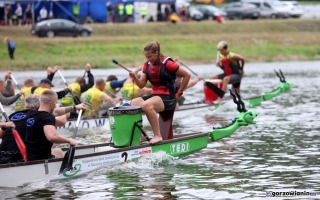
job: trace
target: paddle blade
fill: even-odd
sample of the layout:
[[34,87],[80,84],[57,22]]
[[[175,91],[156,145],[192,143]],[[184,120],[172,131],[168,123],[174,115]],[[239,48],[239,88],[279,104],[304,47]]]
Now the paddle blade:
[[113,59],[112,62],[118,65],[119,64],[117,60]]
[[27,160],[26,147],[19,134],[16,130],[13,130],[12,133],[15,139],[16,143],[23,158],[26,163]]
[[205,82],[205,83],[209,89],[210,89],[220,97],[223,98],[223,97],[225,93],[225,92],[212,83],[210,82]]
[[69,155],[70,148],[65,154],[64,158],[61,165],[59,172],[59,174],[61,174],[65,171],[67,171],[65,169],[67,168],[67,164]]
[[61,174],[72,169],[73,160],[75,152],[75,148],[74,147],[70,147],[66,153],[65,155],[59,171],[59,174]]

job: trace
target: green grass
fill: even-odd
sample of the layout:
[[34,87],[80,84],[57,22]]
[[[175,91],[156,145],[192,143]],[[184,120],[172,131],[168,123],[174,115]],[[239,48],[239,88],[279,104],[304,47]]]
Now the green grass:
[[145,61],[142,51],[145,44],[151,41],[159,41],[163,53],[172,57],[178,55],[186,64],[205,63],[214,63],[216,54],[216,44],[221,40],[228,41],[230,50],[244,56],[248,62],[262,62],[304,60],[320,60],[320,42],[319,38],[320,20],[312,19],[290,19],[286,20],[253,20],[231,21],[221,24],[211,21],[180,23],[176,24],[164,23],[132,24],[93,24],[94,33],[91,37],[85,38],[59,37],[51,39],[32,36],[28,27],[0,27],[0,38],[10,36],[15,42],[17,47],[14,61],[10,61],[5,44],[0,45],[1,70],[21,70],[44,69],[49,66],[59,65],[65,68],[82,68],[88,61],[95,68],[105,68],[116,67],[110,60],[115,59],[127,66],[139,66]]

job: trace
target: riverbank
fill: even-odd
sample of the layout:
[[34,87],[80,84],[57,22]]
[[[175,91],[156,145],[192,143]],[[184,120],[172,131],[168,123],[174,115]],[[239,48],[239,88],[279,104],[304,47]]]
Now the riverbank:
[[230,50],[245,56],[248,62],[263,62],[303,60],[320,60],[320,42],[319,38],[320,24],[320,19],[288,19],[286,20],[251,20],[231,21],[221,24],[211,21],[180,23],[176,24],[166,23],[131,24],[95,24],[89,25],[94,29],[94,33],[91,37],[85,38],[60,37],[51,39],[45,38],[39,38],[30,34],[30,27],[1,27],[0,35],[1,39],[9,35],[16,43],[17,49],[15,54],[17,58],[13,61],[9,60],[6,46],[2,43],[0,49],[1,69],[22,70],[37,70],[44,69],[48,66],[60,65],[66,68],[82,68],[87,61],[95,68],[107,68],[116,67],[110,60],[116,59],[127,67],[141,65],[145,59],[142,53],[143,46],[150,41],[160,41],[162,52],[171,56],[178,55],[187,64],[194,64],[201,63],[205,64],[214,63],[216,52],[216,45],[221,39],[229,42]]

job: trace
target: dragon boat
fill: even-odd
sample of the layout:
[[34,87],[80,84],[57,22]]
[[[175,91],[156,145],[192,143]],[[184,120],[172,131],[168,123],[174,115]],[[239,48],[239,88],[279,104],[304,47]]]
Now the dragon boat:
[[[253,99],[248,99],[245,105],[237,91],[234,93],[230,91],[239,112],[231,123],[225,127],[219,128],[214,128],[204,133],[197,132],[188,134],[173,135],[172,127],[173,113],[166,113],[162,116],[160,112],[159,119],[160,129],[163,141],[155,144],[150,144],[147,136],[145,141],[141,141],[141,134],[145,134],[143,130],[143,117],[140,107],[128,106],[115,107],[110,109],[109,117],[107,122],[109,125],[113,140],[109,143],[85,145],[69,148],[64,158],[57,158],[42,160],[3,164],[0,164],[0,187],[15,187],[34,182],[39,181],[57,180],[75,177],[94,171],[101,167],[117,164],[132,160],[135,160],[142,156],[159,152],[163,152],[167,155],[175,157],[181,157],[206,148],[209,142],[214,142],[227,137],[234,133],[240,127],[255,124],[254,120],[258,114],[255,110],[247,110],[245,106],[253,107],[259,105],[263,101],[270,99],[278,95],[291,89],[291,83],[286,82],[282,72],[276,74],[280,79],[281,83],[274,91],[267,93],[263,93]],[[75,126],[74,138],[80,125],[79,117]]]
[[[290,82],[286,82],[285,77],[280,69],[279,72],[275,71],[276,75],[280,78],[280,84],[276,88],[276,89],[270,92],[265,92],[257,96],[250,97],[244,99],[247,107],[251,108],[260,105],[264,101],[269,100],[279,95],[284,92],[290,91],[292,85]],[[219,108],[223,103],[219,105],[213,103],[215,98],[210,97],[209,100],[204,99],[203,101],[199,101],[185,104],[181,105],[178,109],[175,110],[174,116],[174,120],[189,115],[187,114],[192,114],[195,110],[200,111],[204,111],[209,109],[211,110]],[[89,128],[102,127],[109,128],[109,119],[107,115],[106,117],[92,118],[86,119],[82,119],[79,126],[82,128]],[[76,119],[69,119],[64,127],[60,127],[57,129],[66,129],[74,127],[76,123]],[[149,125],[148,121],[145,115],[143,115],[143,125],[145,126]]]
[[[232,95],[236,104],[239,112],[231,124],[222,128],[215,128],[205,133],[201,133],[197,132],[189,134],[177,135],[172,135],[172,128],[161,129],[161,134],[164,140],[155,144],[150,144],[147,136],[145,141],[140,141],[141,134],[145,134],[142,128],[142,120],[141,107],[129,106],[123,106],[111,108],[109,118],[113,141],[110,143],[86,145],[74,147],[74,153],[67,152],[64,158],[57,158],[42,160],[3,164],[0,165],[0,187],[15,187],[38,181],[43,181],[64,179],[79,176],[95,170],[98,168],[137,159],[143,155],[161,152],[174,157],[179,157],[187,155],[207,147],[209,142],[214,142],[231,135],[241,126],[247,126],[255,123],[254,120],[258,115],[255,110],[246,110],[245,105],[237,92]],[[167,120],[159,120],[160,124],[165,124]],[[75,127],[79,127],[79,120]]]

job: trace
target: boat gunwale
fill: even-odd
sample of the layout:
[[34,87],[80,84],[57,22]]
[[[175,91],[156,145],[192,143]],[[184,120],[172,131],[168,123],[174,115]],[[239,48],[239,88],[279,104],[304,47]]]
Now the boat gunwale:
[[[209,137],[208,133],[203,133],[197,132],[199,133],[191,133],[180,135],[175,135],[173,139],[163,141],[155,144],[151,144],[146,142],[142,142],[141,144],[137,146],[125,147],[121,147],[110,150],[103,151],[99,152],[91,153],[80,155],[75,156],[75,159],[97,156],[109,154],[136,149],[161,145],[164,144],[190,139],[201,137]],[[25,166],[48,163],[59,162],[63,160],[63,158],[53,158],[51,159],[37,160],[33,161],[21,162],[2,164],[0,164],[0,169],[3,168],[17,167],[21,166]],[[97,144],[88,145],[84,145],[76,147],[76,150],[84,149],[89,148],[94,148],[101,147],[110,146],[110,143],[95,143]]]

